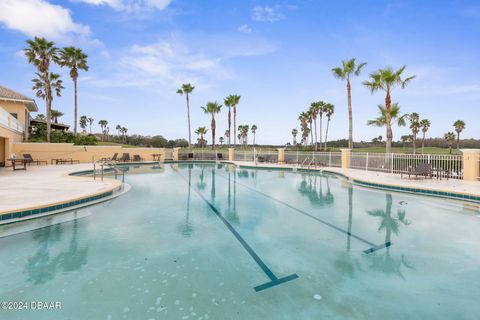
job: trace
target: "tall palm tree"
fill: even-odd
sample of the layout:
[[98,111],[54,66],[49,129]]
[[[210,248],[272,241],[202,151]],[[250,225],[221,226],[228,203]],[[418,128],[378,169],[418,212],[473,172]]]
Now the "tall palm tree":
[[413,153],[416,154],[416,146],[417,134],[419,133],[420,129],[420,118],[419,114],[414,112],[409,115],[410,125],[410,129],[412,130],[412,134],[413,140],[412,138],[413,148]]
[[335,109],[333,104],[328,103],[326,104],[325,104],[323,108],[327,118],[327,123],[325,137],[325,152],[327,149],[327,141],[328,135],[329,125],[331,118],[334,113],[334,109]]
[[297,145],[296,144],[296,137],[298,133],[298,130],[294,128],[291,132],[293,137],[293,146]]
[[188,116],[188,126],[189,148],[191,145],[191,122],[190,117],[189,100],[189,96],[195,88],[194,86],[193,86],[189,83],[185,84],[183,83],[181,88],[177,90],[177,94],[184,95],[186,96],[187,118]]
[[310,133],[310,131],[308,127],[308,123],[309,115],[307,112],[303,112],[299,115],[298,119],[300,122],[302,134],[302,144],[303,144],[307,145],[308,137]]
[[[408,116],[408,114],[400,115],[400,106],[396,103],[391,104],[390,117],[390,121],[395,120],[399,127],[406,125],[406,119]],[[367,125],[373,126],[380,127],[386,126],[387,122],[387,111],[385,105],[378,105],[379,112],[379,116],[375,119],[367,121]],[[390,133],[393,138],[393,132],[390,126]],[[388,130],[387,133],[388,136]]]
[[81,115],[79,122],[80,126],[82,129],[82,133],[85,134],[86,134],[87,121],[87,117],[84,115],[82,117]]
[[315,149],[316,151],[318,147],[317,140],[317,119],[319,111],[319,107],[318,103],[314,102],[312,102],[309,109],[309,112],[312,118],[312,120],[314,124],[314,137]]
[[120,137],[122,126],[119,124],[117,124],[115,128],[117,131],[117,137],[120,142]]
[[44,94],[38,95],[38,89],[32,89],[37,92],[37,96],[44,99],[46,104],[47,139],[50,143],[51,124],[51,120],[52,90],[50,86],[50,82],[45,80],[51,78],[49,70],[51,62],[58,63],[58,49],[53,42],[49,41],[44,38],[34,37],[34,40],[27,40],[28,47],[24,51],[29,63],[37,67],[39,79],[44,79],[46,87],[44,89]]
[[253,134],[253,146],[255,146],[256,131],[258,128],[255,124],[253,126],[252,124],[251,131]]
[[312,147],[314,145],[313,132],[313,111],[309,109],[306,112],[308,116],[307,120],[309,124],[310,133],[311,137],[311,143]]
[[[229,95],[228,97],[224,99],[224,103],[225,105],[228,109],[228,127],[227,131],[230,132],[231,130],[231,109],[233,106],[234,100],[232,95]],[[231,143],[230,139],[230,135],[228,135],[228,145],[230,146]]]
[[122,127],[121,130],[122,138],[122,142],[125,143],[126,143],[126,135],[128,131],[129,130],[125,127]]
[[426,134],[429,129],[431,125],[430,121],[428,119],[424,119],[420,121],[420,125],[422,132],[423,136],[422,137],[422,153],[424,153],[424,146],[425,138]]
[[457,150],[459,149],[460,141],[460,134],[465,128],[465,122],[462,120],[456,120],[453,125],[457,134]]
[[36,92],[36,96],[43,99],[47,102],[47,114],[46,118],[47,124],[47,142],[50,142],[51,124],[52,117],[51,108],[51,104],[53,100],[52,89],[55,91],[56,96],[61,97],[61,91],[63,88],[62,81],[59,74],[54,73],[50,72],[44,73],[37,72],[36,74],[38,78],[32,80],[33,84],[32,89]]
[[78,110],[77,87],[77,82],[79,74],[78,71],[81,70],[88,71],[89,67],[88,68],[87,62],[88,54],[83,53],[82,49],[77,48],[73,47],[66,47],[61,49],[59,53],[59,64],[61,67],[65,67],[69,68],[70,72],[69,72],[74,84],[74,134],[78,133],[77,132],[77,116]]
[[230,148],[230,130],[226,130],[224,134],[225,137],[228,141],[228,145]]
[[455,133],[453,132],[448,132],[444,135],[444,139],[447,141],[449,148],[449,152],[451,155],[452,151],[452,147],[453,143],[455,140]]
[[64,113],[58,110],[56,110],[52,109],[51,112],[52,121],[54,121],[54,123],[58,123],[58,118],[64,115]]
[[391,111],[392,107],[391,100],[391,92],[395,87],[400,86],[403,90],[416,76],[412,76],[402,79],[402,74],[407,66],[404,66],[394,72],[392,68],[388,67],[384,69],[380,69],[370,74],[370,81],[364,81],[362,84],[369,88],[372,94],[380,89],[386,93],[385,99],[386,117],[386,129],[387,133],[386,135],[387,139],[386,146],[386,153],[391,153],[391,147],[393,136],[391,125]]
[[215,114],[216,114],[220,113],[222,105],[221,105],[216,102],[208,102],[205,107],[201,107],[205,114],[210,114],[211,116],[211,122],[212,142],[212,149],[216,148],[215,147],[215,133],[216,129]]
[[197,140],[201,148],[205,146],[205,142],[204,135],[206,135],[208,131],[206,128],[207,127],[199,127],[195,130],[195,134],[199,135],[201,137],[197,139]]
[[319,138],[320,148],[322,148],[322,136],[323,128],[322,130],[323,124],[323,115],[325,111],[325,109],[326,103],[322,101],[319,101],[315,103],[318,110],[319,124]]
[[354,57],[351,59],[342,61],[342,66],[331,69],[335,78],[342,80],[346,80],[347,84],[348,111],[349,121],[349,149],[353,149],[353,122],[352,107],[351,90],[351,86],[350,81],[352,76],[359,76],[363,67],[367,64],[365,63],[361,63],[357,65]]
[[87,120],[89,124],[89,133],[92,134],[92,124],[94,123],[94,119],[90,117],[87,119]]
[[[233,126],[234,130],[234,136],[233,134],[234,140],[234,147],[236,147],[236,142],[237,134],[236,130],[237,130],[236,120],[237,110],[236,108],[240,100],[241,96],[237,95],[230,95],[224,100],[228,100],[229,104],[229,111],[231,106],[232,108],[233,106],[233,116],[234,122]],[[229,129],[230,131],[230,126]]]
[[107,129],[108,121],[106,120],[101,120],[97,123],[101,126],[102,135],[103,133],[103,137],[104,139],[107,133]]

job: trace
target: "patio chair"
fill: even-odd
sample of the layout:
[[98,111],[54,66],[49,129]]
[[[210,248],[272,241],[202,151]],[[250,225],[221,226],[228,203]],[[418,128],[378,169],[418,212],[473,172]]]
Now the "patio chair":
[[414,170],[401,171],[400,173],[402,179],[404,174],[408,175],[409,180],[412,176],[416,177],[420,176],[432,178],[432,173],[431,164],[425,163],[419,163]]
[[23,158],[27,161],[25,162],[30,165],[32,163],[34,163],[38,165],[42,164],[42,163],[46,165],[48,162],[46,160],[42,160],[34,159],[32,158],[31,154],[23,154]]
[[188,160],[194,160],[194,153],[188,153]]
[[217,153],[217,160],[224,160],[223,155],[222,153]]
[[101,160],[106,161],[118,161],[118,153],[114,153],[114,154],[111,158],[107,157],[102,158]]
[[133,161],[136,162],[142,162],[144,160],[140,155],[136,154],[137,155],[133,155]]
[[130,160],[130,154],[128,153],[123,153],[122,157],[120,158],[120,162],[129,162]]

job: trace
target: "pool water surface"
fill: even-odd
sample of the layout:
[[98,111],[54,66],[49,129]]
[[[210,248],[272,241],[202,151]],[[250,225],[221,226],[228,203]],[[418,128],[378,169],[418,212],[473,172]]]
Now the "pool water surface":
[[130,166],[125,178],[132,190],[117,199],[80,210],[81,218],[0,239],[1,299],[9,301],[36,301],[61,302],[61,310],[0,310],[0,319],[400,319],[478,319],[480,312],[478,297],[480,290],[480,216],[477,204],[376,190],[357,186],[334,174],[245,169],[223,164],[183,163],[151,166]]

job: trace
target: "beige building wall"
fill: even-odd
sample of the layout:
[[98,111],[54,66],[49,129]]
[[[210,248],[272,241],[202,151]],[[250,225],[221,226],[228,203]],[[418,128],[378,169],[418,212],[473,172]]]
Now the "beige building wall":
[[13,144],[17,142],[22,142],[23,138],[22,134],[12,131],[1,126],[0,127],[0,162],[4,162],[7,166],[8,165],[7,160],[13,152]]
[[2,107],[6,111],[10,113],[16,113],[17,115],[17,119],[25,128],[25,130],[28,130],[27,116],[28,112],[25,103],[20,102],[8,101],[1,100],[0,103],[0,107]]
[[18,157],[22,157],[26,153],[31,154],[33,159],[44,160],[50,164],[52,159],[58,158],[67,159],[71,158],[79,161],[82,163],[91,163],[102,158],[112,157],[115,153],[119,153],[118,157],[121,157],[123,153],[129,153],[131,158],[135,155],[139,155],[146,161],[152,161],[153,157],[152,154],[161,154],[160,160],[163,161],[165,158],[165,152],[163,148],[124,148],[120,146],[76,146],[70,143],[14,143],[12,150]]

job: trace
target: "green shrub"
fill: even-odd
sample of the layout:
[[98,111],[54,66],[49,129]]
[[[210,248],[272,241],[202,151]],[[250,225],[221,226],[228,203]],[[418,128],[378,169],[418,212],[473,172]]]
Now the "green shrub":
[[85,135],[87,136],[82,135],[78,135],[75,139],[74,144],[77,145],[95,145],[97,144],[97,140],[96,136],[92,135]]

